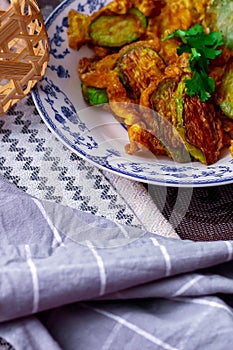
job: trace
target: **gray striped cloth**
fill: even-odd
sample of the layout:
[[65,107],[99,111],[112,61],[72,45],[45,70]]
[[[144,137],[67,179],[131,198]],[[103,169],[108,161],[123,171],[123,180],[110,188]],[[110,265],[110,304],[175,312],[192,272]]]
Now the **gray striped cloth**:
[[196,242],[165,237],[136,228],[122,225],[98,216],[54,203],[40,200],[28,194],[0,177],[0,217],[1,223],[0,286],[0,336],[17,350],[38,349],[110,350],[165,349],[172,350],[231,349],[233,342],[233,313],[232,308],[233,276],[233,241]]

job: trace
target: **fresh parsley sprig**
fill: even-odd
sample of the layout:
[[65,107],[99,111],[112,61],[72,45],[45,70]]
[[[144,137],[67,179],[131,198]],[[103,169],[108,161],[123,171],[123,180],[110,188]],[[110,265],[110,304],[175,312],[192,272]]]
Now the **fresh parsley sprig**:
[[187,93],[189,96],[193,96],[197,95],[200,99],[203,102],[209,99],[211,95],[215,90],[215,84],[213,79],[208,76],[208,69],[210,61],[214,59],[221,54],[222,50],[217,48],[223,44],[222,36],[219,31],[209,33],[209,34],[204,33],[202,26],[197,24],[185,31],[180,29],[176,30],[165,38],[162,40],[166,40],[174,38],[178,38],[182,40],[182,42],[177,50],[177,54],[180,55],[185,52],[190,53],[189,63],[190,69],[193,73],[192,78],[187,80],[186,83]]

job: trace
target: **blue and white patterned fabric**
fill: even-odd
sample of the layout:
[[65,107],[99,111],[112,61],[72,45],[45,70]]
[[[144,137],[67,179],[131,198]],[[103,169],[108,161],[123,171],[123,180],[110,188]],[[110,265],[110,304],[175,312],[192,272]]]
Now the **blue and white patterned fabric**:
[[0,275],[1,287],[0,310],[0,336],[17,350],[34,349],[47,349],[51,350],[66,349],[118,349],[170,349],[209,349],[214,350],[231,349],[233,340],[233,315],[232,304],[233,282],[232,270],[233,258],[233,241],[195,242],[165,237],[137,228],[119,224],[101,217],[59,204],[41,200],[28,194],[1,178],[0,183],[0,218],[1,236]]

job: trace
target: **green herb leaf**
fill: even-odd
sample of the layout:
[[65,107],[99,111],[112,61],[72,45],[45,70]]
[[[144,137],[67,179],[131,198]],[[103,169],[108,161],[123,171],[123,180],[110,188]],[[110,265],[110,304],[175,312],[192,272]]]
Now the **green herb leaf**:
[[189,96],[193,96],[197,95],[200,99],[203,102],[207,101],[211,96],[211,95],[215,90],[215,86],[214,81],[212,78],[205,74],[200,74],[196,72],[194,72],[192,78],[187,80],[186,81],[187,93]]
[[179,38],[182,42],[177,50],[177,54],[180,55],[185,52],[190,53],[189,63],[190,65],[190,70],[194,73],[191,79],[187,80],[186,85],[187,89],[187,93],[189,96],[193,96],[197,95],[201,101],[205,101],[209,99],[211,95],[215,90],[215,85],[213,79],[208,76],[208,68],[210,61],[214,59],[221,54],[222,50],[217,48],[223,44],[222,36],[219,31],[208,33],[210,34],[205,34],[201,25],[197,24],[185,31],[180,29],[176,30],[165,38],[162,40],[166,40],[174,38]]

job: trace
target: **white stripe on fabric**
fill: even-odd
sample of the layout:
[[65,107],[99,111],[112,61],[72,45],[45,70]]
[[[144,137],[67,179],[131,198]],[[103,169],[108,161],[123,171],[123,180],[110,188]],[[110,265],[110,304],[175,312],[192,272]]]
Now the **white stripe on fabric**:
[[39,282],[36,267],[33,261],[32,261],[30,248],[29,245],[25,245],[26,257],[28,266],[29,266],[32,278],[33,290],[33,303],[32,312],[35,313],[38,311],[39,301]]
[[[90,307],[92,310],[105,316],[112,319],[117,322],[124,326],[133,331],[137,334],[143,337],[154,344],[155,344],[166,350],[177,350],[179,349],[172,346],[144,330],[139,327],[136,325],[126,320],[119,316],[101,309],[97,308]],[[84,306],[89,308],[89,306],[85,305]]]
[[96,259],[99,270],[100,278],[100,290],[99,294],[100,296],[104,295],[106,288],[106,276],[104,264],[102,259],[95,249],[91,241],[86,241],[86,243],[88,247],[91,251]]
[[105,342],[101,348],[101,350],[107,350],[111,349],[111,346],[117,334],[122,326],[122,324],[118,323],[117,322],[108,336]]
[[32,198],[32,199],[37,206],[43,216],[47,222],[49,226],[52,231],[54,236],[58,243],[62,246],[64,246],[64,242],[63,244],[62,239],[58,231],[47,214],[43,206],[40,201],[34,198]]
[[226,305],[219,303],[215,301],[198,298],[190,298],[180,297],[182,298],[177,297],[172,299],[171,300],[183,302],[190,303],[198,304],[208,306],[210,307],[222,309],[228,312],[232,317],[232,310]]
[[156,239],[151,237],[152,238],[150,238],[154,245],[154,246],[159,247],[162,253],[165,260],[166,268],[165,276],[169,276],[171,272],[171,262],[170,257],[165,246],[159,244],[159,243]]
[[173,297],[179,296],[181,295],[193,285],[199,281],[203,276],[199,275],[194,278],[193,278],[180,287],[173,295]]
[[233,252],[233,248],[232,244],[228,241],[224,241],[225,245],[226,244],[228,252],[228,256],[227,261],[228,261],[232,260]]

